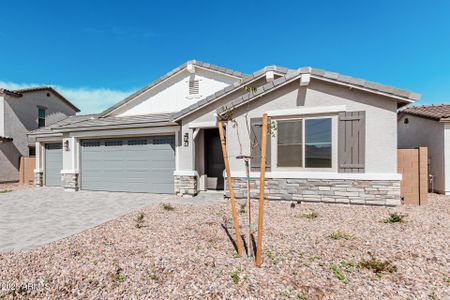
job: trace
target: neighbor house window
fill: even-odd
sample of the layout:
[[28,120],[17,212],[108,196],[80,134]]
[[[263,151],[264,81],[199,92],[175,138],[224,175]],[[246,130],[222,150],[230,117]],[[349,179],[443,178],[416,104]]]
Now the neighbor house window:
[[277,134],[278,138],[277,145],[277,167],[294,167],[317,168],[331,168],[331,149],[332,145],[331,136],[331,118],[322,118],[318,119],[278,120],[277,124]]
[[41,127],[45,127],[45,124],[46,112],[45,108],[38,108],[38,125],[39,129]]

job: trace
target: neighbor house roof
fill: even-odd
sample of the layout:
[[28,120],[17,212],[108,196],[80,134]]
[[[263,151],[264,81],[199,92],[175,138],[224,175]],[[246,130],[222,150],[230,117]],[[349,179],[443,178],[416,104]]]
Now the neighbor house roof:
[[19,89],[12,90],[4,89],[0,89],[0,93],[4,93],[13,96],[18,97],[22,97],[24,93],[26,93],[38,91],[49,91],[53,93],[65,103],[77,112],[80,112],[79,108],[78,108],[67,99],[63,96],[60,93],[50,86],[42,86],[40,87],[35,87]]
[[12,137],[8,137],[0,136],[0,142],[6,142],[13,141],[13,138]]
[[0,94],[6,94],[12,96],[19,97],[23,96],[21,94],[14,91],[2,88],[0,88]]
[[450,121],[450,104],[441,104],[439,105],[432,105],[414,106],[408,107],[400,111],[401,114],[408,114],[426,118],[441,121]]
[[251,74],[246,76],[240,81],[235,82],[234,84],[230,85],[203,99],[174,114],[173,118],[175,122],[176,121],[211,103],[216,101],[229,94],[235,91],[249,83],[264,76],[267,72],[272,71],[279,74],[284,75],[289,71],[295,71],[287,68],[273,65],[271,66],[267,66]]
[[104,117],[100,118],[96,117],[92,117],[79,122],[72,122],[68,124],[62,124],[58,126],[51,128],[52,132],[72,131],[81,130],[87,130],[115,128],[128,128],[151,127],[163,126],[178,125],[177,123],[171,121],[173,115],[169,113],[161,113],[159,114],[154,114],[140,115],[117,117]]
[[221,114],[230,109],[238,107],[247,102],[260,97],[265,94],[297,79],[304,75],[308,75],[312,78],[348,85],[352,87],[358,88],[372,92],[377,92],[387,96],[395,98],[407,104],[420,99],[421,95],[416,93],[377,83],[355,78],[337,73],[308,67],[303,67],[293,72],[289,72],[284,76],[274,80],[256,89],[255,93],[248,93],[239,97],[228,103],[228,104],[217,109],[217,113]]
[[111,107],[100,113],[100,117],[106,116],[106,115],[124,105],[138,96],[159,84],[183,70],[190,64],[202,68],[236,77],[237,78],[242,79],[246,74],[236,71],[218,66],[203,62],[195,60],[190,60],[177,67],[155,81],[154,81],[136,92],[127,97],[123,100],[119,102]]
[[28,135],[41,135],[52,134],[56,132],[52,129],[59,128],[65,126],[73,125],[77,123],[85,121],[89,119],[95,118],[98,116],[95,114],[89,114],[85,115],[76,115],[70,116],[66,118],[56,122],[50,125],[36,129],[32,131],[28,132]]

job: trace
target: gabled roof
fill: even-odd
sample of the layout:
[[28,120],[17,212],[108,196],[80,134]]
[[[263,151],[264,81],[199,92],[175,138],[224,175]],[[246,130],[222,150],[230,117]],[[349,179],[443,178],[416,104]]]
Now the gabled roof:
[[32,131],[28,132],[28,135],[42,135],[55,133],[53,129],[65,126],[73,125],[77,123],[85,121],[89,119],[95,118],[98,116],[95,114],[87,114],[85,115],[76,115],[70,116],[66,118],[56,122],[50,125],[36,129]]
[[256,89],[255,93],[248,93],[229,102],[228,104],[216,110],[219,115],[231,109],[260,97],[265,94],[297,79],[304,75],[308,75],[312,78],[338,83],[365,90],[371,92],[379,93],[388,97],[391,97],[401,101],[403,103],[411,103],[420,99],[421,95],[416,93],[381,84],[336,73],[309,67],[304,67],[292,72],[288,72],[286,75],[264,85]]
[[105,117],[99,118],[94,116],[78,122],[70,122],[67,124],[60,124],[51,128],[51,132],[75,131],[80,130],[106,129],[113,128],[129,128],[150,127],[178,125],[177,123],[171,121],[172,115],[171,113],[163,113],[157,114],[138,115],[118,117]]
[[440,104],[438,105],[432,105],[414,106],[408,107],[400,111],[399,110],[399,114],[408,114],[417,116],[434,120],[441,121],[450,121],[450,104]]
[[290,71],[294,72],[296,70],[291,70],[287,68],[274,65],[270,66],[267,66],[249,75],[245,76],[242,80],[235,83],[226,87],[207,97],[191,105],[177,113],[174,114],[173,119],[175,122],[186,116],[209,104],[214,102],[231,93],[239,89],[249,83],[255,80],[263,77],[267,72],[272,71],[281,75],[285,75]]
[[65,103],[77,112],[81,111],[73,104],[53,88],[50,86],[42,86],[40,87],[34,87],[21,89],[11,90],[4,89],[0,89],[0,93],[4,93],[13,96],[18,97],[22,97],[24,93],[26,93],[38,91],[49,91],[53,93]]
[[105,116],[115,110],[127,103],[131,101],[138,96],[149,90],[159,84],[183,70],[190,64],[202,68],[232,76],[241,79],[246,76],[246,74],[236,71],[207,63],[195,60],[190,60],[177,67],[155,81],[154,81],[136,92],[132,94],[116,104],[100,113],[99,116],[101,117]]

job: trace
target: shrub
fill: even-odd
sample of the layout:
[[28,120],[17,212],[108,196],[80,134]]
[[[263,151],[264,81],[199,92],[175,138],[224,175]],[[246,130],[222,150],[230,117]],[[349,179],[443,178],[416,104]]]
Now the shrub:
[[232,281],[234,284],[238,284],[240,281],[240,277],[238,272],[233,272],[230,276],[232,280]]
[[328,238],[334,240],[338,240],[342,239],[349,240],[354,239],[352,238],[354,237],[349,234],[339,230],[332,233],[328,236]]
[[336,264],[332,264],[330,267],[335,277],[342,282],[346,284],[348,283],[348,281],[343,273]]
[[246,203],[241,203],[240,206],[239,213],[244,214],[246,213]]
[[395,213],[391,213],[385,220],[384,218],[384,223],[394,223],[403,222],[405,217],[408,215],[403,215],[396,212]]
[[382,260],[376,258],[373,254],[369,253],[371,259],[363,260],[359,263],[359,267],[367,269],[372,271],[378,276],[376,277],[381,277],[382,272],[387,272],[392,273],[396,271],[397,269],[395,265],[393,265],[391,261],[387,260],[382,261]]
[[352,262],[344,260],[343,259],[340,263],[340,266],[347,271],[347,272],[352,273],[353,269],[355,266],[356,265]]
[[297,295],[297,299],[302,300],[306,300],[306,297],[304,293],[303,292],[299,292]]
[[135,221],[136,221],[135,227],[138,228],[142,228],[144,223],[144,215],[145,217],[144,212],[143,214],[142,212],[138,214]]
[[312,212],[305,213],[300,216],[300,217],[305,218],[311,220],[315,219],[320,215],[316,212],[314,211],[310,211]]
[[163,204],[162,205],[163,209],[167,211],[173,211],[175,209],[171,204],[167,203]]
[[6,190],[1,190],[0,193],[5,193],[12,192],[12,190],[8,189]]

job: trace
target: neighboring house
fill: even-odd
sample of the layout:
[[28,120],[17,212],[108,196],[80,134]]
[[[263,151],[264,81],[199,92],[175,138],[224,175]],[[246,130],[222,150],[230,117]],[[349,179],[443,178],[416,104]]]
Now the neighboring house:
[[[231,110],[238,126],[227,123],[226,136],[233,181],[239,198],[244,196],[244,162],[235,157],[240,154],[239,140],[245,152],[252,140],[260,138],[260,119],[266,111],[277,128],[269,143],[267,182],[267,199],[274,199],[359,204],[400,205],[400,185],[401,175],[397,173],[397,109],[420,99],[418,94],[383,85],[308,67],[295,70],[274,66],[266,67],[249,75],[196,61],[189,61],[104,112],[84,120],[57,125],[37,137],[36,185],[46,185],[47,178],[62,174],[62,184],[66,190],[95,190],[164,193],[193,196],[203,189],[224,189],[224,166],[217,126],[218,115]],[[259,163],[258,153],[254,153],[251,177],[257,179]],[[59,159],[62,163],[56,168],[47,168]],[[249,138],[246,124],[247,120],[252,133]],[[56,150],[62,142],[64,151]],[[235,131],[239,130],[239,139]]]
[[400,148],[428,147],[429,167],[429,173],[434,177],[429,188],[439,193],[450,195],[450,104],[436,105],[413,106],[399,111],[398,120],[398,144]]
[[30,148],[27,139],[27,133],[31,130],[49,125],[76,113],[80,110],[76,107],[51,87],[38,87],[25,89],[15,90],[0,89],[0,182],[19,181],[19,164],[21,156],[34,156],[34,143]]

